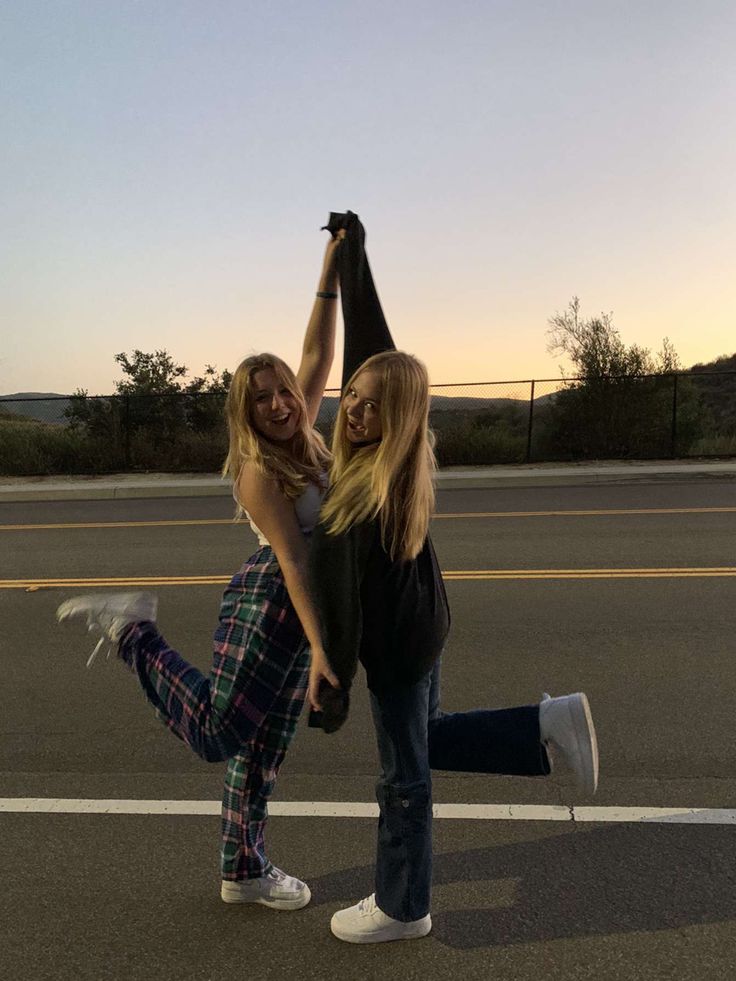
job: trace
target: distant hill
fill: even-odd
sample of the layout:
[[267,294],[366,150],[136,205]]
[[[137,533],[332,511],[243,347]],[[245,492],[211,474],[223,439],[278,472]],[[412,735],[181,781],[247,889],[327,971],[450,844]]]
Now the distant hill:
[[65,422],[64,412],[69,404],[69,396],[55,393],[47,393],[27,392],[4,395],[0,395],[0,409],[5,414],[10,414],[46,422]]
[[[0,408],[3,412],[46,422],[66,422],[65,411],[69,404],[69,396],[57,393],[23,392],[0,396]],[[517,399],[502,397],[476,397],[457,394],[453,396],[431,395],[431,409],[433,413],[463,410],[468,413],[478,412],[492,408],[499,409],[514,405],[528,406],[528,398]],[[339,401],[338,396],[326,396],[323,400],[320,415],[322,421],[333,420],[338,411]],[[544,395],[535,399],[535,404],[542,404],[549,399],[551,395]]]
[[[436,412],[447,411],[455,411],[459,408],[470,410],[479,410],[491,408],[501,408],[511,405],[528,405],[528,397],[517,398],[501,397],[477,397],[462,395],[448,396],[431,394],[431,410]],[[339,398],[335,396],[325,396],[322,403],[323,411],[328,415],[335,415],[339,404]],[[544,403],[552,397],[549,393],[535,398],[535,404]],[[459,390],[464,387],[462,385],[458,385]]]
[[[55,423],[66,422],[65,411],[69,404],[69,395],[45,392],[20,392],[0,396],[0,411],[31,419]],[[432,414],[461,411],[469,415],[493,408],[499,410],[516,406],[520,408],[528,406],[528,398],[488,397],[479,397],[461,394],[453,395],[432,394],[431,399]],[[713,401],[717,417],[721,418],[725,415],[730,420],[736,413],[731,407],[736,401],[732,393],[736,393],[736,376],[733,380],[725,376],[721,379],[713,379],[712,387],[724,390],[703,395],[706,401]],[[684,369],[683,373],[698,372],[712,373],[736,371],[736,354],[724,355],[710,362],[694,364],[691,369]],[[334,420],[339,404],[339,396],[329,395],[324,398],[320,413],[320,421],[327,422]],[[535,397],[535,406],[544,406],[552,397],[552,393]],[[456,389],[461,390],[464,386],[458,385]]]
[[736,353],[730,356],[723,355],[713,361],[706,363],[699,363],[694,365],[688,370],[691,372],[719,372],[736,371]]
[[70,397],[66,394],[52,393],[23,392],[5,395],[0,395],[0,400],[25,399],[52,399],[63,398],[67,399]]

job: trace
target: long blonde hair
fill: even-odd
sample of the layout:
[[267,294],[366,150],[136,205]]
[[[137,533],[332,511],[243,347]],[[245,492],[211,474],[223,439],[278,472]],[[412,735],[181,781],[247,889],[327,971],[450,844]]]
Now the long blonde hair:
[[[253,462],[260,471],[276,479],[284,495],[292,501],[301,496],[310,482],[319,485],[331,457],[321,435],[310,427],[305,399],[295,376],[287,364],[272,354],[265,353],[245,358],[233,374],[225,405],[225,412],[229,433],[229,450],[222,469],[223,476],[230,476],[235,483],[245,462]],[[259,432],[254,424],[254,376],[259,370],[272,368],[280,382],[298,403],[299,417],[297,432],[287,446],[270,441]]]
[[380,416],[383,435],[378,443],[358,447],[348,440],[346,411],[341,407],[337,417],[333,438],[332,488],[322,510],[322,519],[330,534],[340,534],[356,523],[379,517],[383,546],[392,559],[408,560],[416,557],[423,547],[435,503],[433,476],[436,466],[433,449],[435,440],[428,426],[429,404],[429,385],[426,367],[415,358],[403,352],[387,351],[371,357],[351,377],[343,394],[348,391],[361,373],[370,370],[380,378]]

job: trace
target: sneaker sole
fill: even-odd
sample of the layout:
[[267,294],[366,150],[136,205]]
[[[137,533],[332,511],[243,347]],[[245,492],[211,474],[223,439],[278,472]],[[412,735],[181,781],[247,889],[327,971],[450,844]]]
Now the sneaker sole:
[[406,930],[407,926],[412,928],[412,924],[401,924],[403,928],[400,932],[395,925],[370,934],[357,935],[342,930],[339,924],[331,923],[331,931],[335,937],[345,942],[357,944],[388,942],[403,940],[419,939],[428,935],[432,929],[431,918],[427,917],[428,922],[420,921],[421,926]]
[[227,888],[224,882],[221,888],[221,898],[223,902],[230,904],[258,904],[279,910],[298,910],[308,905],[311,899],[311,894],[309,887],[305,885],[304,889],[295,899],[271,899],[261,896],[254,898],[247,897],[237,891]]
[[573,726],[584,775],[581,785],[583,790],[590,795],[595,794],[597,789],[599,769],[599,758],[596,733],[587,696],[583,693],[578,693],[573,701],[569,703],[570,717]]
[[[103,594],[86,594],[66,600],[57,608],[56,615],[57,621],[61,622],[71,617],[87,615],[91,612],[103,611],[111,616],[119,616],[131,613],[130,607],[136,605],[140,607],[135,612],[141,615],[137,619],[130,622],[156,621],[158,609],[158,599],[153,594],[142,592],[118,594],[107,600]],[[118,600],[120,596],[124,597],[123,601]]]

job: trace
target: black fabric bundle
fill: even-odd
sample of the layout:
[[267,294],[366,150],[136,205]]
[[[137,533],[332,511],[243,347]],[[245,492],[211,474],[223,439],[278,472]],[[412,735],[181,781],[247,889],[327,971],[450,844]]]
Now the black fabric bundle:
[[[338,252],[337,260],[345,335],[342,378],[341,386],[343,390],[356,370],[372,355],[388,350],[396,349],[377,294],[365,249],[365,230],[356,213],[348,211],[344,213],[330,212],[328,224],[324,226],[334,237],[339,230],[345,229],[346,233]],[[310,711],[308,725],[330,733],[340,728],[347,716],[349,708],[349,692],[345,689],[334,689],[326,683],[319,688],[323,712]]]
[[323,227],[334,236],[340,229],[345,229],[346,235],[339,249],[337,258],[345,336],[342,381],[342,388],[363,362],[373,355],[388,350],[396,349],[377,294],[365,249],[365,230],[357,215],[348,210],[346,213],[331,213],[327,225]]

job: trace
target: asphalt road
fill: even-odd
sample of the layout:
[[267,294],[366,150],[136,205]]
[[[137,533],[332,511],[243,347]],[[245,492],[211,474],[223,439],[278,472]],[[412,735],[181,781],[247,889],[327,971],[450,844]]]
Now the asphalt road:
[[[5,936],[0,948],[0,977],[27,979],[203,979],[231,977],[445,978],[452,972],[470,978],[731,979],[736,972],[736,851],[733,825],[472,820],[436,820],[433,932],[425,941],[364,948],[341,944],[328,934],[330,914],[370,892],[375,822],[368,818],[272,817],[268,836],[274,861],[310,882],[314,902],[299,914],[226,906],[218,899],[218,816],[0,813],[0,911]],[[436,802],[734,809],[736,805],[736,729],[734,725],[736,593],[736,482],[699,482],[444,492],[433,531],[454,617],[443,666],[446,709],[537,702],[541,693],[588,692],[601,746],[601,785],[594,800],[581,799],[567,772],[542,780],[437,774]],[[86,588],[84,579],[159,577],[159,586],[161,628],[171,643],[204,670],[222,585],[255,542],[247,526],[230,524],[230,504],[222,498],[0,504],[0,668],[3,680],[0,797],[217,801],[223,768],[198,761],[154,719],[132,677],[113,661],[84,668],[89,641],[79,627],[56,628],[52,614],[61,600]],[[365,693],[359,684],[349,724],[333,738],[302,726],[279,779],[278,801],[372,801],[376,763]]]

